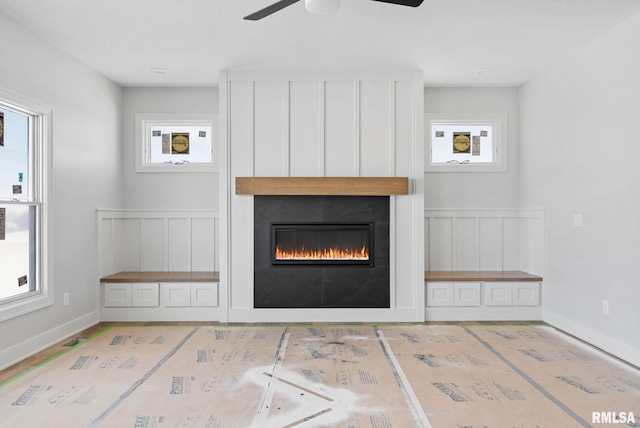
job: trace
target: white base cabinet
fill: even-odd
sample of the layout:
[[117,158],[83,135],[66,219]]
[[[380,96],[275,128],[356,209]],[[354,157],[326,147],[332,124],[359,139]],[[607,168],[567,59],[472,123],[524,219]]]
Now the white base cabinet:
[[104,285],[104,307],[158,307],[159,303],[158,288],[158,283],[112,283]]
[[535,321],[542,320],[542,309],[540,295],[541,284],[537,282],[452,282],[426,282],[426,321]]
[[162,291],[162,302],[164,307],[214,307],[218,306],[218,301],[217,284],[201,283],[163,283],[160,287]]
[[200,282],[148,283],[132,283],[102,283],[102,290],[101,321],[218,321],[222,316],[218,303],[219,283]]

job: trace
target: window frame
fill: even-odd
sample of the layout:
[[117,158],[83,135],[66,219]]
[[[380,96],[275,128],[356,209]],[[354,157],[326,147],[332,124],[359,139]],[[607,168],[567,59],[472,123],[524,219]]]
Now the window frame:
[[[177,114],[155,113],[135,113],[135,157],[136,161],[135,168],[136,173],[161,172],[217,172],[217,142],[218,126],[217,114]],[[173,125],[179,126],[184,125],[203,125],[211,126],[211,163],[150,164],[150,138],[149,131],[151,126],[156,125],[168,126]]]
[[54,304],[53,282],[52,247],[53,229],[51,223],[51,152],[52,130],[52,108],[0,88],[0,101],[5,108],[29,116],[30,139],[29,144],[29,196],[26,200],[10,199],[0,199],[4,205],[23,205],[36,207],[35,234],[35,273],[37,284],[37,290],[4,299],[0,304],[0,322],[9,319],[24,315]]
[[[438,113],[438,114],[425,114],[425,172],[508,172],[508,113]],[[494,157],[494,161],[490,163],[432,163],[432,150],[434,134],[433,127],[442,125],[451,126],[478,126],[483,125],[492,127]]]

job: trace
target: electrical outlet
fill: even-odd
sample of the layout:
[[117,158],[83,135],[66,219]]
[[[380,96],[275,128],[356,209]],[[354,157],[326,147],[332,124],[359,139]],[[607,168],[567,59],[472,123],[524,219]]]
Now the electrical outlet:
[[602,313],[605,315],[609,315],[609,303],[607,300],[603,300],[602,303]]
[[574,214],[574,227],[582,227],[583,225],[583,214],[579,213],[578,214]]
[[68,306],[69,304],[69,293],[67,292],[68,293],[64,293],[63,300],[64,298],[64,306]]

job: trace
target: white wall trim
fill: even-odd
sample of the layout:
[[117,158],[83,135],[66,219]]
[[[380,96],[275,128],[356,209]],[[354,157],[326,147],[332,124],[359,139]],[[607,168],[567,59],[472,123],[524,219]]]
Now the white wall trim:
[[521,270],[544,276],[546,263],[545,213],[544,209],[424,209],[425,232],[425,270],[468,270]]
[[546,309],[543,315],[543,321],[555,328],[578,338],[610,354],[638,367],[640,367],[640,349],[584,326],[586,325],[576,322]]
[[0,370],[7,368],[41,351],[62,341],[67,338],[95,325],[100,321],[99,316],[99,311],[96,310],[64,324],[58,326],[8,348],[0,351]]
[[[97,214],[98,250],[98,277],[125,270],[140,271],[150,270],[167,271],[175,270],[196,271],[219,271],[218,267],[220,256],[217,245],[218,235],[223,232],[220,225],[220,212],[215,210],[138,210],[98,209]],[[209,240],[194,228],[194,222],[199,220],[209,221],[213,230]],[[172,220],[184,221],[185,227],[184,234],[170,234]],[[203,262],[210,254],[214,256],[211,262]],[[132,230],[138,231],[132,237],[126,234]],[[124,220],[133,229],[123,228]],[[163,223],[161,227],[156,227],[159,222]],[[176,256],[172,262],[172,254]],[[152,260],[151,266],[148,260]],[[148,229],[147,224],[151,225]]]

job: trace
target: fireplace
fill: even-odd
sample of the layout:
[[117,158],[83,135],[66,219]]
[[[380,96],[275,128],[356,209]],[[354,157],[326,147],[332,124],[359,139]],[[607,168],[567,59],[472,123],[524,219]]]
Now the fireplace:
[[390,304],[389,233],[389,196],[270,196],[258,195],[254,200],[254,308],[388,308]]
[[373,245],[373,223],[360,224],[322,223],[284,224],[271,224],[271,247],[272,265],[323,265],[328,266],[335,265],[339,266],[348,265],[373,265],[374,258]]

